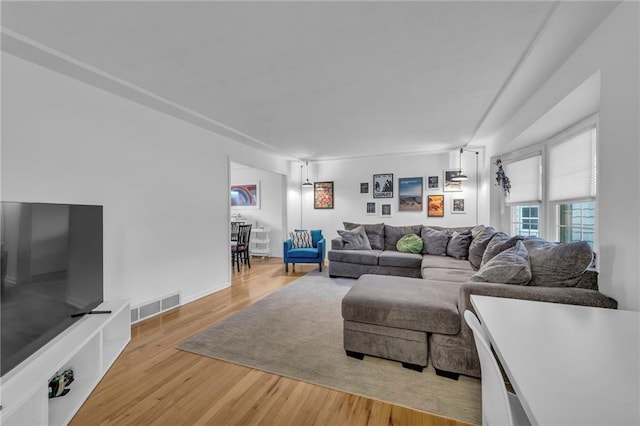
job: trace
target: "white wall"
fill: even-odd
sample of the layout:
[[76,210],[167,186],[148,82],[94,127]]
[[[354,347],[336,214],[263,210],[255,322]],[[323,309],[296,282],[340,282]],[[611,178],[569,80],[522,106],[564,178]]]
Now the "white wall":
[[229,225],[229,157],[242,158],[246,163],[286,174],[287,164],[285,160],[244,146],[218,135],[10,55],[2,53],[2,199],[16,201],[32,201],[104,205],[104,257],[105,299],[127,298],[133,306],[180,290],[184,301],[188,301],[230,285]]
[[251,220],[256,226],[269,228],[270,248],[272,257],[283,257],[283,248],[282,244],[284,233],[283,222],[285,211],[284,175],[241,165],[231,165],[230,178],[231,185],[235,185],[260,183],[260,209],[231,207],[231,214],[240,214],[244,217]]
[[[447,169],[458,169],[460,155],[456,151],[450,153],[428,154],[420,154],[408,156],[363,158],[326,162],[309,163],[309,179],[314,182],[323,181],[334,181],[334,209],[319,210],[313,209],[313,188],[300,188],[300,163],[293,163],[289,176],[289,190],[292,200],[289,211],[290,219],[289,228],[300,227],[300,207],[294,208],[296,203],[300,203],[300,189],[302,193],[302,228],[322,229],[327,240],[338,237],[337,230],[344,229],[343,221],[359,223],[384,223],[394,225],[408,225],[419,224],[448,227],[463,226],[474,226],[476,222],[476,153],[464,152],[462,167],[470,179],[463,183],[463,192],[442,192],[443,171]],[[436,191],[423,190],[423,212],[398,212],[398,179],[404,177],[423,177],[426,186],[426,178],[432,174],[440,177],[440,189]],[[390,199],[374,199],[372,191],[373,174],[392,173],[394,177],[394,197]],[[441,218],[427,217],[426,196],[433,194],[443,194],[445,198],[445,215]],[[489,183],[481,178],[478,223],[488,223],[488,205],[485,200]],[[466,214],[451,214],[451,202],[452,198],[465,198]],[[377,214],[373,216],[367,215],[365,208],[367,202],[377,202]],[[391,204],[392,217],[380,217],[381,204]],[[368,182],[370,187],[369,194],[360,194],[360,182]],[[483,152],[479,156],[480,169],[483,163]],[[307,175],[303,170],[303,181]]]
[[[636,2],[623,2],[611,14],[558,70],[502,128],[488,153],[486,158],[515,149],[509,143],[587,79],[599,71],[601,78],[599,115],[598,192],[599,286],[601,291],[617,299],[621,309],[640,310],[640,193],[640,175],[638,168],[640,161],[640,106],[639,68],[640,62],[640,5]],[[492,222],[499,222],[500,210],[498,198],[493,190],[491,209]]]

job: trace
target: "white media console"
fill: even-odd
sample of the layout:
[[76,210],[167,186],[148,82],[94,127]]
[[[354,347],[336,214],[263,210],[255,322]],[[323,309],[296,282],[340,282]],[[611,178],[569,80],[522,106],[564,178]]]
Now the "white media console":
[[[0,414],[0,424],[4,426],[13,425],[66,425],[72,418],[131,339],[129,302],[125,301],[103,302],[96,310],[112,310],[110,314],[86,315],[0,379],[0,399],[2,407]],[[54,376],[68,368],[72,368],[74,372],[74,380],[69,387],[70,391],[66,396],[48,399],[48,382]]]

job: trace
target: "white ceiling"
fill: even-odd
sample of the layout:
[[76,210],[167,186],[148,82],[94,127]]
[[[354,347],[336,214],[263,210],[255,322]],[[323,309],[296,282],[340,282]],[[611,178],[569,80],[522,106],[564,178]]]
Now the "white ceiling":
[[2,2],[2,6],[3,50],[7,51],[228,136],[249,145],[303,159],[318,160],[451,149],[490,138],[616,5],[610,2],[326,2]]

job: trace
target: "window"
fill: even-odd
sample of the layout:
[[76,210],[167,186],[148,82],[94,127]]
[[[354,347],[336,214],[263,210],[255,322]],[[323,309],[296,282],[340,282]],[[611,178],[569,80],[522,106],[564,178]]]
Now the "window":
[[532,236],[539,237],[539,217],[540,207],[536,205],[529,205],[525,206],[512,206],[512,218],[511,231],[513,235]]
[[596,205],[595,201],[587,201],[585,202],[571,203],[558,205],[557,210],[558,214],[557,221],[557,230],[558,240],[562,242],[587,241],[595,251],[595,215]]
[[541,156],[538,152],[537,154],[526,158],[515,161],[505,162],[505,173],[509,176],[511,183],[511,191],[507,199],[508,204],[540,203],[541,199]]

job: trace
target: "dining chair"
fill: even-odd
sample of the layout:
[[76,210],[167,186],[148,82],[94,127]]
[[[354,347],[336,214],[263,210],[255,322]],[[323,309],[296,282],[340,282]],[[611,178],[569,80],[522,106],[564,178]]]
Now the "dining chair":
[[231,246],[231,252],[232,268],[235,262],[238,272],[240,272],[240,264],[241,262],[245,264],[250,268],[250,260],[249,249],[252,224],[242,224],[238,226],[237,240],[236,244]]
[[525,413],[518,396],[508,391],[497,361],[492,351],[486,332],[473,312],[466,310],[464,316],[466,322],[473,332],[475,342],[480,361],[481,371],[482,401],[482,425],[531,425]]
[[231,224],[231,242],[235,243],[237,241],[238,235],[239,226],[243,224],[244,224],[244,222],[238,221],[232,221]]

